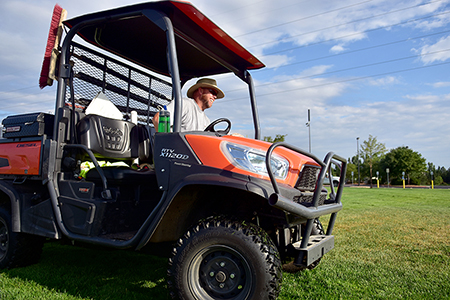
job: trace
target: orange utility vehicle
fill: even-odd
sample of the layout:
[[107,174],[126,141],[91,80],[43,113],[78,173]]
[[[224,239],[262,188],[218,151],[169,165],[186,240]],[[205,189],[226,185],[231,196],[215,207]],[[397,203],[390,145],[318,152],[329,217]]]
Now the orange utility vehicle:
[[[260,128],[253,85],[250,70],[264,68],[263,64],[187,1],[162,1],[138,4],[81,16],[64,21],[56,15],[60,26],[66,29],[60,44],[58,33],[52,52],[58,63],[45,66],[56,75],[57,83],[55,114],[38,113],[10,116],[3,120],[3,137],[0,141],[0,268],[9,268],[38,262],[45,239],[66,239],[121,249],[136,249],[171,244],[167,282],[172,297],[178,299],[277,299],[282,277],[282,264],[291,261],[298,269],[315,267],[323,255],[334,247],[333,229],[337,213],[341,208],[342,184],[328,192],[323,186],[325,175],[337,166],[340,171],[340,183],[344,182],[346,160],[330,152],[323,161],[305,151],[285,143],[268,143],[260,140]],[[231,125],[228,119],[215,120],[204,132],[181,132],[182,86],[190,79],[232,72],[248,86],[255,135],[253,139],[228,135]],[[175,101],[173,132],[155,133],[151,120],[160,107]],[[319,219],[322,215],[330,215],[325,233]],[[217,123],[227,122],[226,130],[216,130]]]

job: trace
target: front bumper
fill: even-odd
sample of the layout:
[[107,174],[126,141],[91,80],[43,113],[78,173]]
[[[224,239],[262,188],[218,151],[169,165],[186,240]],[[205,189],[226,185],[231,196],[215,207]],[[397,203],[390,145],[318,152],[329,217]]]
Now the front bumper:
[[[268,198],[269,204],[284,211],[289,215],[294,215],[306,220],[305,228],[299,240],[289,244],[289,248],[293,249],[295,258],[294,263],[295,265],[307,267],[319,259],[328,252],[334,248],[334,237],[332,233],[338,212],[342,209],[341,197],[344,185],[346,169],[346,160],[332,152],[328,153],[323,162],[311,154],[282,142],[273,144],[268,150],[266,156],[266,165],[274,192]],[[294,199],[289,199],[281,194],[279,186],[272,173],[270,163],[270,158],[274,148],[282,146],[302,154],[310,157],[321,166],[321,169],[313,192],[309,191],[301,191],[302,193],[310,195],[312,192],[312,198],[310,202],[306,203],[300,203]],[[340,183],[337,188],[330,184],[331,191],[328,200],[323,201],[323,185],[326,173],[331,177],[331,165],[337,166],[340,170]],[[331,214],[328,224],[326,233],[323,235],[310,235],[314,224],[314,220],[324,215]]]
[[294,264],[298,266],[303,266],[307,267],[318,260],[322,257],[328,252],[334,248],[334,235],[314,235],[310,237],[306,248],[301,248],[301,241],[296,242],[292,245],[297,255],[295,261],[294,259]]

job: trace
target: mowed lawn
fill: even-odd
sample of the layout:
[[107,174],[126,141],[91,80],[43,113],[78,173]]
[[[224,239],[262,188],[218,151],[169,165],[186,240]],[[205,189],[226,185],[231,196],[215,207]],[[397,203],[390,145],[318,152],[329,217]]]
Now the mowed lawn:
[[280,299],[450,299],[450,190],[412,189],[381,189],[345,188],[343,196],[344,209],[339,213],[334,232],[335,238],[335,249],[326,255],[316,270],[296,274],[284,274],[284,283]]
[[[335,248],[324,257],[316,269],[293,274],[284,272],[283,285],[279,299],[450,299],[450,190],[388,189],[345,188],[343,196],[344,209],[339,213],[335,229]],[[130,251],[75,247],[56,243],[46,243],[40,264],[0,272],[0,299],[168,299],[165,279],[167,259]]]

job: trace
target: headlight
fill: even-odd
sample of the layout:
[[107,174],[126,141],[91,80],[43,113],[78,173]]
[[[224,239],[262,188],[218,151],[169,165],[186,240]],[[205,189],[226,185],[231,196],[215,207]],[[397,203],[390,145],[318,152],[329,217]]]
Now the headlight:
[[[240,145],[228,143],[224,143],[224,152],[231,163],[237,167],[251,172],[268,176],[265,160],[266,160],[266,153],[260,150],[255,149],[248,147]],[[275,154],[272,154],[271,159],[271,168],[274,176],[280,179],[285,179],[288,173],[289,163],[286,159],[279,156]]]

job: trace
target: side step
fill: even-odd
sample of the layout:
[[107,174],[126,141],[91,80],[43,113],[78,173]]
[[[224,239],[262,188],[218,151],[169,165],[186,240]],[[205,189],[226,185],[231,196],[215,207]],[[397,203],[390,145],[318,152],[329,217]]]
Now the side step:
[[294,263],[297,266],[301,266],[306,267],[310,265],[319,259],[323,256],[328,252],[334,248],[334,235],[311,235],[308,244],[306,248],[300,248],[301,241],[294,243],[293,246],[298,254],[298,255]]

